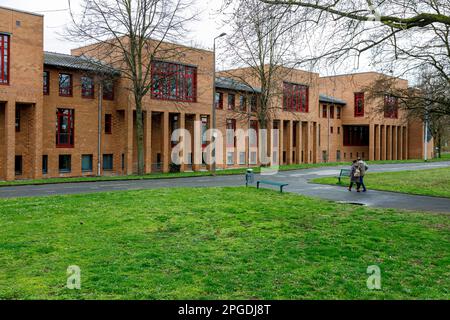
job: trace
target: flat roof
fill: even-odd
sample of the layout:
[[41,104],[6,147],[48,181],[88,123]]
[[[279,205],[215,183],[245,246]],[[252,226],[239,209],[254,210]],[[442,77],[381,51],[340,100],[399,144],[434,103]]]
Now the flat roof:
[[1,6],[0,4],[0,9],[3,9],[17,12],[33,15],[41,17],[45,17],[44,16],[43,14],[40,14],[28,11],[12,8],[4,6]]

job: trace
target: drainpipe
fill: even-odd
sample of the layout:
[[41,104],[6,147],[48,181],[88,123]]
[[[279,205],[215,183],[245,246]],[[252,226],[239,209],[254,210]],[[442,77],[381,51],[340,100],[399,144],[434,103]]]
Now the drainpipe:
[[102,124],[102,111],[103,91],[103,85],[101,81],[99,85],[98,96],[98,148],[97,153],[98,151],[97,166],[97,176],[101,176],[101,154]]

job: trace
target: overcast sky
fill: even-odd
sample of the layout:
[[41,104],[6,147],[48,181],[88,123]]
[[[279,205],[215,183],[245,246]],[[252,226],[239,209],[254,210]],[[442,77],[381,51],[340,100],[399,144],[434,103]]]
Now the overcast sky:
[[[67,0],[0,0],[0,5],[7,7],[30,11],[44,15],[44,50],[63,53],[70,53],[71,48],[77,47],[77,45],[64,40],[61,34],[69,18],[70,20]],[[183,43],[187,43],[197,47],[211,49],[213,38],[222,32],[221,16],[216,15],[221,6],[223,0],[197,0],[197,5],[200,12],[199,21],[195,23],[190,27],[192,32],[188,37],[188,41],[183,38]],[[349,67],[331,72],[321,69],[320,72],[323,75],[328,75],[332,73],[344,73],[365,71],[369,71],[372,69],[364,62],[358,67]],[[225,66],[218,56],[218,68],[222,70]],[[72,0],[72,6],[76,7],[80,0]],[[220,51],[226,49],[221,47],[219,42],[218,47],[218,55],[220,55]]]

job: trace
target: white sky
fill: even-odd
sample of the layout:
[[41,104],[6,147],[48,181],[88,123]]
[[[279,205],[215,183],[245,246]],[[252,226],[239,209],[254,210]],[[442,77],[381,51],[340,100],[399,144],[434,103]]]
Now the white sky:
[[[77,44],[71,43],[67,41],[60,35],[69,19],[68,4],[68,0],[0,0],[0,5],[3,6],[43,14],[44,16],[44,50],[63,53],[70,53],[71,48],[77,47]],[[183,43],[187,42],[194,46],[208,49],[212,48],[213,38],[222,32],[221,17],[217,13],[222,4],[222,0],[197,0],[198,11],[200,9],[200,20],[191,26],[191,33],[188,37],[187,41],[183,38]],[[364,63],[358,68],[349,68],[337,70],[330,72],[322,70],[321,74],[324,75],[336,72],[341,73],[368,71],[372,69]],[[220,57],[218,57],[218,69],[225,67],[221,61]],[[226,48],[221,48],[220,43],[218,43],[218,55]],[[76,6],[81,0],[72,0],[72,6]]]

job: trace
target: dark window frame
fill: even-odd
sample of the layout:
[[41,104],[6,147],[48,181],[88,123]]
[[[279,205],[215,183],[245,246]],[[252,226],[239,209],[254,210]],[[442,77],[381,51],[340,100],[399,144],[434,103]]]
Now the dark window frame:
[[329,111],[330,115],[330,119],[334,119],[335,109],[334,105],[331,105]]
[[103,81],[103,98],[104,100],[113,101],[115,98],[115,84],[113,80],[107,80]]
[[[10,53],[11,39],[10,35],[0,33],[0,85],[9,85],[10,83]],[[5,59],[6,61],[6,66],[5,63]]]
[[[82,172],[93,172],[93,155],[91,154],[83,154],[81,157],[81,168]],[[90,167],[86,169],[87,168],[83,168],[83,161],[85,157],[89,158],[90,160]]]
[[[85,76],[81,76],[80,80],[81,82],[81,94],[82,98],[89,99],[94,99],[95,97],[95,86],[94,79],[91,77]],[[90,84],[89,82],[90,80]]]
[[356,146],[360,147],[364,146],[365,147],[369,146],[369,126],[343,126],[343,145],[346,146]]
[[326,105],[322,105],[322,118],[323,118],[327,119],[328,115],[328,106]]
[[225,95],[221,92],[216,92],[215,95],[215,108],[218,109],[222,110],[223,108],[223,96]]
[[105,114],[105,134],[112,134],[112,114]]
[[228,96],[228,110],[235,110],[236,96],[234,93],[229,93]]
[[[236,147],[236,138],[235,134],[236,130],[236,119],[226,119],[226,147]],[[233,132],[233,144],[229,144],[228,141],[228,130],[232,130]]]
[[[73,75],[69,73],[59,73],[59,96],[66,97],[73,97]],[[63,86],[63,85],[66,81],[65,82],[63,78],[65,76],[67,76],[70,82],[69,85]]]
[[15,174],[16,176],[20,176],[23,175],[23,156],[21,155],[15,155],[15,168],[14,166]]
[[[75,144],[75,123],[74,119],[75,115],[75,109],[58,108],[56,112],[57,119],[56,130],[56,148],[74,148]],[[67,117],[67,121],[69,129],[68,132],[61,133],[63,123],[62,121],[64,117]],[[61,142],[62,135],[67,135],[67,143]]]
[[243,95],[240,95],[239,106],[240,111],[247,111],[247,97]]
[[48,155],[42,155],[42,174],[48,174]]
[[[114,169],[114,158],[113,154],[103,154],[102,159],[102,167],[103,171],[113,171]],[[106,167],[105,164],[109,164],[107,163],[109,162],[104,160],[108,157],[111,157],[111,165],[110,167]]]
[[[71,162],[71,155],[69,154],[60,154],[58,157],[58,165],[59,173],[71,173],[72,169]],[[63,160],[66,160],[68,164],[68,168],[62,168],[62,163],[63,165],[65,161]],[[65,157],[66,157],[68,158],[64,158]],[[68,162],[67,160],[68,159]]]
[[16,106],[15,111],[15,132],[20,132],[21,130],[21,111],[19,106]]

